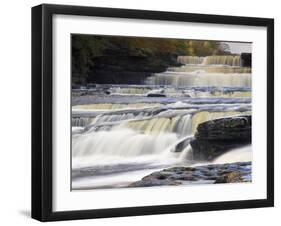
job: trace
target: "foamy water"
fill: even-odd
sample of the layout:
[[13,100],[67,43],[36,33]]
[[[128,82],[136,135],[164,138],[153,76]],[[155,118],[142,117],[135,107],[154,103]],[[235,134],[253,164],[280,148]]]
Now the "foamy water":
[[[217,164],[249,161],[253,160],[251,146],[232,150],[220,156],[211,162],[195,162],[192,158],[192,150],[189,142],[195,133],[198,124],[214,119],[251,114],[251,77],[250,70],[239,67],[239,59],[236,57],[202,58],[182,58],[181,61],[190,61],[192,66],[186,65],[177,69],[171,69],[166,72],[156,74],[147,79],[143,85],[100,85],[95,89],[90,90],[90,95],[73,97],[72,124],[73,128],[72,139],[72,189],[85,189],[125,187],[132,183],[153,172],[175,166],[193,166],[205,164]],[[151,97],[150,94],[162,94],[158,97]],[[107,89],[107,94],[103,93]]]

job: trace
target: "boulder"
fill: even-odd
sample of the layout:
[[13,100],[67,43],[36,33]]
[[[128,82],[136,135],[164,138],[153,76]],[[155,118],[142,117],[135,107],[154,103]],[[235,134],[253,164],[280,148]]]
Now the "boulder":
[[215,183],[232,183],[239,182],[243,180],[242,178],[242,174],[239,172],[229,172],[231,173],[227,173],[221,176],[216,179]]
[[191,135],[190,137],[188,137],[183,140],[176,145],[174,150],[172,151],[175,152],[181,152],[190,144],[190,140],[192,139]]
[[231,149],[240,147],[251,143],[251,115],[246,115],[244,116],[239,116],[223,118],[209,121],[202,123],[198,125],[197,130],[194,137],[191,141],[190,144],[192,148],[193,158],[196,160],[207,160],[209,161],[217,157],[222,154]]

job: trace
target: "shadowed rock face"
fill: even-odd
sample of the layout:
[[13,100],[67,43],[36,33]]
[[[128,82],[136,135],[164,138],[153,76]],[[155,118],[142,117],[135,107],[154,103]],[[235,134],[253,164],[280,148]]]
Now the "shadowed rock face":
[[251,116],[245,115],[246,116],[233,117],[218,119],[209,121],[199,124],[195,137],[190,143],[193,150],[193,158],[197,160],[211,160],[231,149],[243,146],[251,143]]
[[251,162],[236,162],[238,163],[218,164],[207,165],[192,167],[176,167],[165,169],[161,171],[155,172],[143,178],[139,181],[132,183],[129,187],[137,187],[173,185],[196,184],[204,184],[227,183],[251,182]]
[[102,56],[97,57],[93,60],[95,63],[90,69],[89,74],[88,72],[87,82],[90,82],[102,84],[121,84],[119,83],[128,84],[140,84],[144,83],[145,79],[150,76],[154,73],[164,72],[170,66],[178,66],[182,64],[177,63],[175,56],[170,54],[161,54],[154,57],[147,55],[141,55],[129,53],[124,50],[113,51]]
[[252,54],[250,53],[241,53],[241,66],[244,67],[251,67],[252,65]]

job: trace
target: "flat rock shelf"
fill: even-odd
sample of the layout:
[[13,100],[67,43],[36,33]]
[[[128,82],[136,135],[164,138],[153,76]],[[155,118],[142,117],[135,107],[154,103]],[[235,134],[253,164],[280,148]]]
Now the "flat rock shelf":
[[174,167],[155,172],[149,175],[144,177],[140,180],[130,184],[130,187],[138,187],[157,186],[178,185],[205,184],[228,183],[251,182],[251,162],[236,162],[238,163],[218,164],[211,164],[192,167]]

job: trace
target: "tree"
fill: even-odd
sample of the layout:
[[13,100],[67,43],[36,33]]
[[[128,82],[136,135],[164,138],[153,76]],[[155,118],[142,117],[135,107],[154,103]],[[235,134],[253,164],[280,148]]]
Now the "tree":
[[110,66],[108,64],[112,63],[112,68],[116,68],[114,64],[118,67],[118,70],[127,69],[129,67],[131,71],[134,65],[128,65],[129,63],[123,62],[127,59],[134,57],[142,58],[147,60],[141,61],[146,71],[150,68],[153,73],[156,67],[159,70],[175,64],[177,56],[181,55],[200,56],[216,55],[229,54],[229,46],[225,43],[210,41],[175,39],[157,38],[135,37],[109,36],[85,35],[72,35],[72,78],[75,83],[85,83],[89,77],[89,74],[93,75],[93,73],[97,68]]

